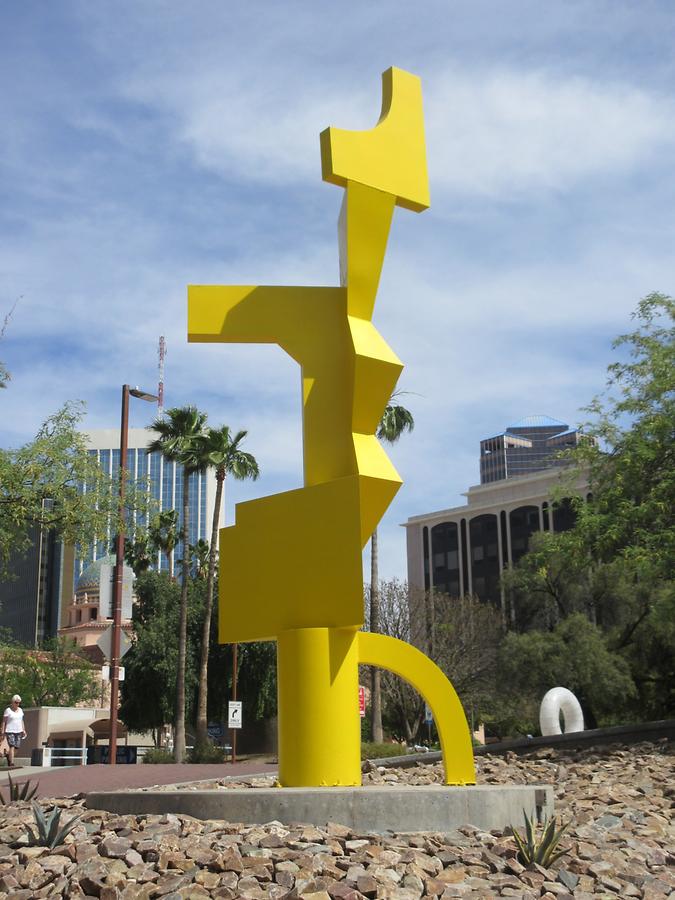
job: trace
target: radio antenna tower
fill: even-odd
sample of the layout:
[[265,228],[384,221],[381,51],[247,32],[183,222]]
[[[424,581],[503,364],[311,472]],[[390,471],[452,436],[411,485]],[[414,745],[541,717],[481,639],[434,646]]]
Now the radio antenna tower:
[[166,342],[164,336],[160,336],[159,342],[158,357],[159,361],[158,366],[159,374],[158,397],[158,414],[161,419],[164,413],[164,364],[166,353]]

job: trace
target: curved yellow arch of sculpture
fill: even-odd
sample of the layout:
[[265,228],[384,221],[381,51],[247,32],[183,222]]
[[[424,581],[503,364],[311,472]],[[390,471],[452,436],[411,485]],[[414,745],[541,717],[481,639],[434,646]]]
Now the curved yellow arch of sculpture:
[[451,683],[441,670],[417,648],[403,641],[384,635],[361,631],[358,635],[358,655],[360,664],[376,666],[392,671],[410,683],[424,698],[432,710],[441,745],[445,772],[445,782],[450,785],[472,784],[476,782],[471,737],[465,714],[456,692]]

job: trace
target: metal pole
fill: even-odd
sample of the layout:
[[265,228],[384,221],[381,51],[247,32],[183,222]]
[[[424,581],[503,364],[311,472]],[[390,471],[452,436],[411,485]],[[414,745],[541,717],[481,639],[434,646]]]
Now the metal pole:
[[[238,645],[236,642],[233,646],[233,677],[232,698],[233,702],[237,700],[238,659]],[[236,764],[236,743],[237,729],[232,729],[232,764]]]
[[110,665],[111,687],[110,718],[109,765],[116,765],[118,700],[119,694],[119,675],[121,623],[125,532],[124,525],[124,505],[128,432],[129,385],[122,386],[122,404],[120,437],[119,490],[119,522],[116,543],[116,560],[113,587],[113,610],[112,641]]

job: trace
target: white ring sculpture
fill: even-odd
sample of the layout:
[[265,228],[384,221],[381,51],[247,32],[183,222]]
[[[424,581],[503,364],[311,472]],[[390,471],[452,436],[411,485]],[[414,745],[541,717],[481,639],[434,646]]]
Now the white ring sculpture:
[[547,692],[542,701],[540,709],[540,729],[543,736],[555,735],[563,733],[560,726],[560,713],[562,712],[564,723],[564,733],[580,732],[584,730],[584,723],[582,709],[575,695],[568,689],[561,687],[555,687]]

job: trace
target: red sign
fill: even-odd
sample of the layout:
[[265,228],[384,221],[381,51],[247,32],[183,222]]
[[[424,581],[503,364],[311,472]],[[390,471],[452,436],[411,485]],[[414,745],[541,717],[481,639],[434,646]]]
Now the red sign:
[[366,711],[366,700],[365,687],[359,685],[359,709],[360,717],[365,717]]

